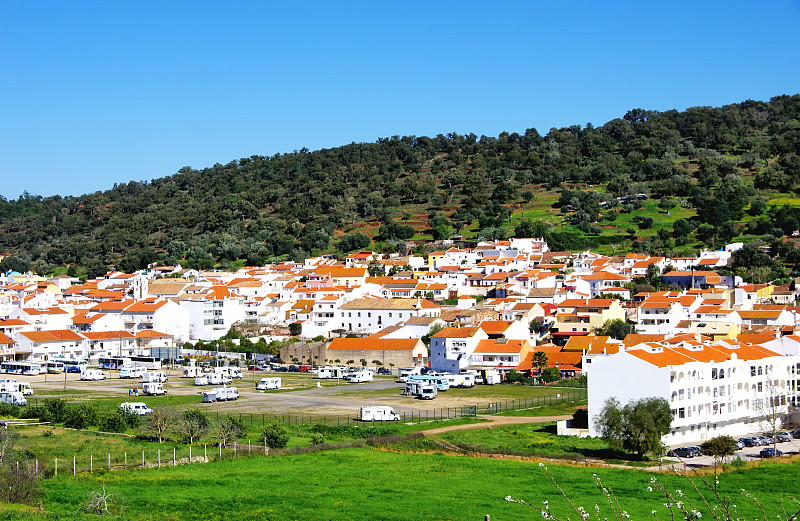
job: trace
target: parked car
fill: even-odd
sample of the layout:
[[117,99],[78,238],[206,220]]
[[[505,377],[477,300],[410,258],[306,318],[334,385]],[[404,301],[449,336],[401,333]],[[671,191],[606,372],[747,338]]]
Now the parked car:
[[800,429],[795,430],[791,431],[792,437],[796,439],[800,439]]
[[779,457],[783,455],[782,451],[775,449],[771,447],[768,447],[761,450],[759,454],[761,458],[766,458]]
[[120,404],[120,408],[125,412],[130,414],[143,415],[147,415],[153,413],[152,409],[145,404],[141,402],[124,402]]
[[249,366],[248,367],[248,371],[262,371],[262,368],[259,366],[255,365],[251,365]]
[[279,372],[288,372],[289,369],[285,366],[278,366],[274,368],[274,371]]
[[789,432],[785,431],[779,431],[774,433],[774,435],[778,443],[782,443],[789,442],[792,440],[792,436]]
[[85,370],[85,365],[83,366],[76,364],[72,365],[67,365],[66,368],[67,373],[81,373],[84,368]]
[[679,447],[670,450],[667,454],[668,456],[677,457],[688,458],[692,458],[697,455],[693,447]]
[[740,438],[738,441],[743,443],[744,448],[745,447],[752,447],[761,445],[758,442],[758,441],[751,437],[744,437],[746,438]]
[[382,375],[388,375],[390,376],[392,374],[390,369],[388,368],[382,367],[377,370],[377,374]]
[[299,370],[298,366],[294,365],[289,365],[288,370],[288,372],[299,372]]
[[739,439],[735,441],[737,449],[738,450],[744,449],[745,445],[742,439]]
[[767,441],[766,437],[758,435],[751,438],[757,441],[758,445],[762,446],[770,444]]

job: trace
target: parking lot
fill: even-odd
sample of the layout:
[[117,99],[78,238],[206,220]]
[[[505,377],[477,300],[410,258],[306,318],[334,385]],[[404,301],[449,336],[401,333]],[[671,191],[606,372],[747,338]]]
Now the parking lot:
[[[665,464],[671,461],[681,462],[688,467],[713,466],[714,462],[714,458],[706,455],[689,458],[681,458],[665,456],[662,460]],[[734,455],[725,459],[725,463],[739,456],[743,461],[762,460],[759,454],[762,449],[773,446],[772,444],[767,446],[762,446],[746,447],[737,451]],[[783,457],[787,457],[795,454],[800,453],[800,439],[794,439],[790,442],[778,443],[774,446],[783,453]]]

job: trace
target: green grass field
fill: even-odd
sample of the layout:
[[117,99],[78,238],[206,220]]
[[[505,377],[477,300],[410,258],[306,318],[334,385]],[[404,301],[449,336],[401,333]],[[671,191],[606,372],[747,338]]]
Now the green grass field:
[[[495,519],[537,519],[542,515],[526,506],[505,500],[506,495],[540,505],[547,500],[551,511],[563,517],[576,518],[540,466],[532,462],[426,454],[417,454],[362,448],[278,457],[256,457],[143,471],[103,472],[77,477],[62,477],[45,481],[44,509],[61,519],[93,519],[97,516],[76,513],[89,493],[104,490],[124,502],[124,520],[275,520],[426,519],[453,520],[481,519],[488,513]],[[650,519],[653,508],[666,518],[663,495],[646,490],[653,475],[674,494],[677,489],[697,501],[691,485],[682,476],[609,468],[592,468],[550,465],[549,470],[577,505],[592,513],[595,503],[602,508],[602,517],[614,518],[606,499],[594,481],[593,473],[616,494],[623,508],[635,519]],[[719,489],[737,504],[739,512],[750,520],[758,515],[757,507],[738,492],[742,487],[757,497],[771,518],[779,509],[780,494],[795,492],[800,466],[766,462],[755,468],[722,474]],[[5,519],[42,519],[41,515],[10,511]],[[712,516],[701,507],[704,516]]]

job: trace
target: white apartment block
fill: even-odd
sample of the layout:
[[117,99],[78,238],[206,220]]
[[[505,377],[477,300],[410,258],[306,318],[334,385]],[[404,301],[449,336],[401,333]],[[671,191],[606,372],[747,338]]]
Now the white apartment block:
[[773,412],[784,422],[800,403],[800,355],[784,356],[758,345],[747,345],[727,340],[709,344],[686,342],[671,347],[657,343],[646,343],[594,362],[589,383],[589,403],[590,435],[597,435],[593,422],[608,398],[614,397],[624,406],[628,401],[650,397],[662,397],[670,403],[673,415],[670,433],[664,436],[663,442],[668,445],[696,443],[721,435],[740,436],[767,431],[773,428],[768,420]]

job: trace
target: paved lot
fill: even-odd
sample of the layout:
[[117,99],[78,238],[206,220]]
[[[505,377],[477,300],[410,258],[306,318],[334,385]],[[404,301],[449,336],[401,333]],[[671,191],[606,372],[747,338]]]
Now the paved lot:
[[[688,467],[713,466],[715,460],[710,456],[700,456],[698,457],[681,459],[677,458],[663,457],[664,463],[668,463],[668,460],[678,461],[679,460]],[[759,451],[767,447],[759,446],[757,447],[746,447],[736,452],[734,456],[726,458],[726,462],[739,457],[745,461],[760,460]],[[794,439],[790,442],[778,443],[775,447],[782,452],[784,456],[789,456],[795,454],[800,453],[800,439]],[[769,445],[768,447],[773,447],[773,445]]]

